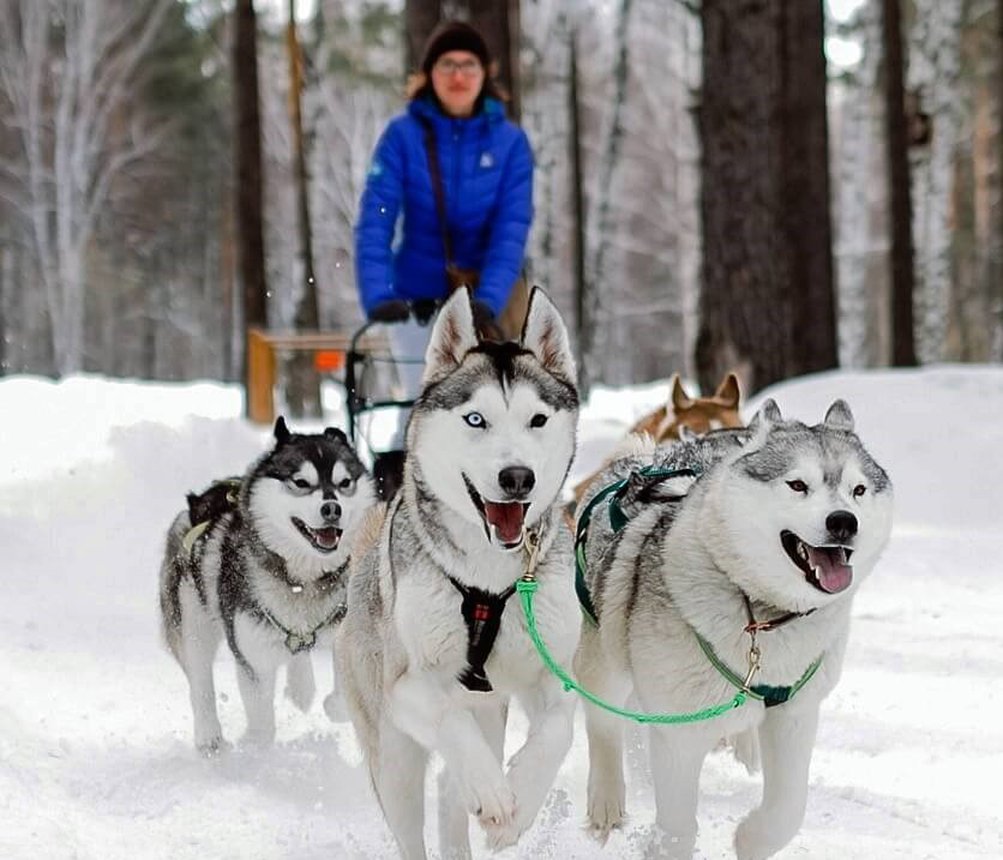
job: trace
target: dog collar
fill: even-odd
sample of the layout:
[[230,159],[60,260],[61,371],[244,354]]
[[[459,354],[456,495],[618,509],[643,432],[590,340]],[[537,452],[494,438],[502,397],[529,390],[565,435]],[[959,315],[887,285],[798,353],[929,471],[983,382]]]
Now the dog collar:
[[730,683],[738,689],[745,692],[752,697],[763,702],[765,707],[769,708],[789,701],[813,676],[821,665],[824,657],[824,653],[817,658],[794,684],[789,686],[752,685],[751,681],[760,668],[760,653],[756,643],[754,633],[750,633],[753,639],[749,655],[749,669],[744,680],[720,659],[708,641],[694,631],[697,640],[705,655],[718,672]]
[[269,612],[263,608],[257,608],[260,615],[280,631],[286,634],[285,644],[290,653],[296,654],[302,651],[311,649],[316,643],[317,635],[321,630],[338,622],[344,617],[347,611],[347,605],[343,603],[337,605],[327,618],[311,630],[304,633],[291,630],[283,625]]

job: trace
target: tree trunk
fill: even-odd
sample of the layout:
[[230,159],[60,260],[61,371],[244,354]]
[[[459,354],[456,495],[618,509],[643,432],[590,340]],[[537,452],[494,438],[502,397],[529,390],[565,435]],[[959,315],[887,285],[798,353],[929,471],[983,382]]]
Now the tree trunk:
[[701,390],[712,391],[726,372],[737,371],[747,394],[790,376],[836,365],[835,306],[833,289],[821,4],[792,0],[705,0],[700,8],[703,31],[703,89],[698,115],[702,147],[701,216],[704,236],[699,328],[695,359]]
[[[587,315],[585,265],[585,251],[586,245],[585,228],[584,180],[582,163],[581,110],[578,83],[578,36],[577,27],[570,32],[568,105],[569,113],[569,131],[568,135],[571,176],[570,182],[572,215],[571,238],[574,267],[573,274],[573,292],[575,299],[575,325],[576,339],[580,354],[591,338],[586,331]],[[587,399],[589,381],[579,367],[581,396]]]
[[[262,152],[256,41],[256,17],[252,0],[238,0],[234,11],[235,33],[233,44],[233,66],[235,99],[236,167],[236,223],[238,266],[242,282],[245,342],[242,352],[243,367],[241,377],[247,385],[246,329],[250,327],[263,327],[267,325],[267,289],[264,257]],[[245,397],[245,404],[249,404],[249,398]]]
[[441,0],[405,0],[405,44],[407,71],[409,73],[416,71],[420,64],[425,43],[439,21],[442,13]]
[[519,36],[520,18],[519,0],[468,0],[469,21],[484,36],[490,52],[498,65],[497,79],[509,95],[509,115],[516,120],[520,117],[519,68]]
[[[319,330],[319,306],[313,262],[312,234],[310,221],[307,164],[304,142],[301,100],[303,81],[303,66],[301,50],[297,36],[295,13],[295,0],[288,1],[287,46],[290,69],[289,111],[293,137],[297,207],[298,259],[294,271],[301,277],[300,292],[294,322],[296,330]],[[314,366],[311,353],[297,353],[292,356],[287,365],[287,381],[286,400],[293,417],[321,417],[320,380]]]
[[792,345],[792,363],[788,374],[801,375],[838,366],[837,321],[833,266],[827,109],[826,104],[826,61],[823,49],[824,35],[823,3],[794,0],[783,5],[780,42],[784,46],[782,71],[784,90],[781,118],[781,212],[786,214],[783,225],[791,265]]
[[911,185],[904,94],[904,58],[900,0],[882,0],[887,161],[888,165],[891,255],[892,331],[892,361],[895,366],[914,366],[916,362],[914,327],[914,286],[915,282],[912,223]]

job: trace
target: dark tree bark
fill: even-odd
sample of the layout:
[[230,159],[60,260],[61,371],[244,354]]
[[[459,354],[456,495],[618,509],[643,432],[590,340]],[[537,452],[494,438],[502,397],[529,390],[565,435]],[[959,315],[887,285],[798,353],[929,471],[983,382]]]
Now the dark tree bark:
[[[235,35],[233,42],[233,65],[235,98],[236,166],[236,223],[238,263],[243,289],[244,330],[250,327],[263,327],[267,325],[267,288],[264,263],[262,150],[259,105],[258,70],[256,43],[256,17],[252,0],[238,0],[234,11]],[[246,381],[247,356],[245,343],[242,378]]]
[[916,364],[913,308],[915,283],[910,170],[908,155],[908,127],[905,106],[904,77],[905,73],[900,0],[882,0],[882,33],[883,37],[887,159],[888,167],[891,253],[892,321],[892,361],[894,366],[912,366]]
[[[571,166],[571,203],[573,216],[572,235],[574,268],[573,281],[576,314],[575,319],[576,340],[581,354],[588,339],[586,331],[587,319],[585,261],[585,217],[584,184],[581,138],[581,106],[579,94],[578,52],[578,32],[574,28],[570,35],[569,58],[569,151]],[[583,397],[588,397],[589,379],[579,366],[579,382]]]
[[498,64],[497,79],[509,95],[509,115],[516,120],[520,117],[519,47],[520,19],[519,0],[468,0],[469,22],[479,30],[487,42],[491,54]]
[[701,6],[704,81],[698,118],[702,144],[702,197],[703,257],[700,325],[696,347],[696,365],[701,389],[712,391],[727,371],[737,371],[747,394],[790,376],[837,365],[829,196],[826,105],[821,2],[798,0],[705,0]]
[[[302,277],[301,290],[294,321],[296,330],[315,331],[319,329],[319,305],[313,261],[312,233],[310,218],[307,162],[304,140],[301,101],[303,82],[303,59],[297,33],[295,14],[295,0],[288,0],[287,47],[290,70],[289,114],[293,134],[294,172],[296,188],[299,271]],[[287,367],[288,382],[286,396],[291,414],[295,417],[320,417],[322,413],[319,378],[312,360],[312,353],[297,353],[289,361]]]
[[408,73],[416,71],[420,63],[424,46],[429,36],[439,21],[442,13],[441,0],[406,0],[405,7],[405,41],[406,61]]

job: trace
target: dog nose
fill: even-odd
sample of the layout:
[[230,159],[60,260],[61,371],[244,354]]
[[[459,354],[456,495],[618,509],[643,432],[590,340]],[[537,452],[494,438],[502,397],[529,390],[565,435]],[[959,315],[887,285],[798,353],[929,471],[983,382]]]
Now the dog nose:
[[833,538],[838,541],[843,542],[848,540],[854,536],[858,530],[858,521],[854,514],[845,510],[838,510],[830,513],[826,519],[826,527]]
[[342,511],[340,504],[335,501],[328,501],[323,503],[320,510],[323,518],[329,521],[335,521],[339,519]]
[[498,481],[501,488],[510,498],[522,498],[532,490],[535,484],[535,476],[532,470],[526,467],[516,466],[510,466],[501,470],[498,475]]

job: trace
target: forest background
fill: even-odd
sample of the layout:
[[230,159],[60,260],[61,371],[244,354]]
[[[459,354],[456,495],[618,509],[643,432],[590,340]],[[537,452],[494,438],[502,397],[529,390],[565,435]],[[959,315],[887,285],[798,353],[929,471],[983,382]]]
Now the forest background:
[[[727,365],[741,368],[749,391],[788,376],[832,366],[859,368],[946,361],[999,362],[1003,357],[1003,134],[1003,0],[831,0],[825,5],[789,0],[525,0],[494,3],[343,0],[226,3],[215,0],[0,0],[0,374],[64,375],[80,371],[154,380],[241,379],[247,311],[238,198],[241,74],[234,45],[241,11],[252,13],[261,144],[263,305],[271,329],[303,328],[304,297],[316,290],[316,327],[349,332],[362,322],[354,285],[352,225],[372,149],[384,122],[403,107],[403,81],[413,62],[416,28],[439,16],[507,13],[519,119],[530,135],[536,157],[535,216],[527,262],[530,280],[548,289],[571,323],[587,382],[621,385],[681,374],[706,381]],[[755,351],[778,356],[801,336],[816,355],[764,363]]]

